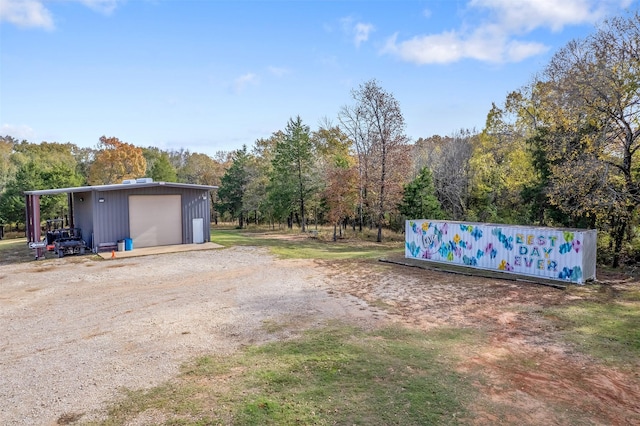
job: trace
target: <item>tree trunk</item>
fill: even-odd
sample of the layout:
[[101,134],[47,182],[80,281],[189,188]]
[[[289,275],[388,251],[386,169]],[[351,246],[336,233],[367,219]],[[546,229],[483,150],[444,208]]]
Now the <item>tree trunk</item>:
[[623,241],[629,226],[629,223],[633,215],[633,212],[636,206],[627,204],[627,214],[617,219],[619,225],[615,228],[615,232],[614,239],[615,241],[613,258],[612,267],[616,268],[619,267]]
[[620,259],[620,254],[624,237],[626,231],[627,221],[626,219],[621,219],[620,223],[616,228],[614,232],[614,249],[612,267],[615,268],[619,267]]
[[333,241],[336,242],[337,240],[337,226],[335,222],[334,224]]

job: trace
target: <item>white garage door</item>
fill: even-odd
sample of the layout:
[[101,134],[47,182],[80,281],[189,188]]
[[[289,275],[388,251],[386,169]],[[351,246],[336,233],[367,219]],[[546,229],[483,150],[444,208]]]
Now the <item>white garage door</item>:
[[129,197],[129,214],[130,236],[133,240],[133,248],[178,244],[182,244],[181,195],[136,195]]

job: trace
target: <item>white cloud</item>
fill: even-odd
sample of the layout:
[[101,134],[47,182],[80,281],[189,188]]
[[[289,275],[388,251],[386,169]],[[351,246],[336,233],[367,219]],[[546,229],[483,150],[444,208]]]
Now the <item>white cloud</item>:
[[527,58],[546,52],[549,48],[542,43],[530,42],[522,42],[514,40],[506,44],[504,53],[508,62],[518,62]]
[[14,125],[4,123],[1,128],[0,135],[7,135],[19,140],[24,140],[22,139],[31,140],[35,138],[36,134],[34,130],[28,126],[24,125]]
[[371,23],[355,22],[354,24],[354,20],[351,16],[340,19],[342,27],[344,33],[349,37],[353,37],[353,41],[356,47],[359,47],[361,43],[368,41],[370,33],[374,31],[375,27]]
[[[435,34],[419,35],[399,42],[397,33],[389,38],[379,53],[396,55],[405,61],[419,64],[440,63],[449,63],[468,58],[492,63],[517,62],[547,51],[549,47],[539,42],[518,39],[539,28],[547,28],[555,32],[560,31],[567,26],[598,22],[610,12],[629,5],[633,0],[469,0],[467,12],[467,22],[458,29]],[[471,19],[481,22],[475,26],[470,24]]]
[[19,27],[28,28],[41,28],[49,30],[54,29],[54,23],[51,13],[46,9],[41,1],[35,0],[0,0],[0,21],[5,21],[13,24]]
[[360,22],[355,25],[353,29],[354,33],[354,43],[358,48],[361,43],[367,41],[371,32],[374,31],[374,26],[371,24],[360,23]]
[[395,34],[387,40],[386,46],[383,48],[382,53],[392,53],[398,56],[403,60],[420,64],[431,63],[444,63],[455,62],[463,57],[464,51],[461,41],[456,33],[452,32],[425,36],[420,36],[398,43],[396,42],[397,34]]
[[[117,8],[118,4],[123,2],[123,0],[74,0],[78,1],[93,10],[101,13],[107,15],[109,15]],[[73,0],[67,0],[70,1],[75,1]]]
[[251,73],[247,73],[235,79],[233,84],[235,92],[239,93],[245,90],[246,87],[252,85],[254,86],[259,84],[259,78],[257,74]]
[[506,36],[488,34],[484,31],[477,31],[469,36],[453,31],[433,35],[419,36],[397,43],[397,33],[389,38],[381,51],[382,54],[393,54],[405,61],[420,64],[441,64],[452,63],[467,58],[487,62],[499,63],[504,62],[517,62],[527,58],[547,51],[548,47],[541,43],[510,40]]
[[506,29],[514,31],[523,31],[527,32],[540,27],[547,27],[555,31],[561,31],[565,26],[586,23],[592,23],[604,17],[607,12],[607,6],[611,5],[612,1],[576,0],[520,0],[516,1],[510,0],[471,0],[470,7],[486,9],[493,12],[497,21],[501,23]]
[[[55,28],[53,16],[50,10],[46,8],[44,0],[0,0],[0,21],[5,21],[24,28],[39,28],[51,30]],[[95,11],[109,16],[123,0],[64,0],[66,1],[79,3]]]

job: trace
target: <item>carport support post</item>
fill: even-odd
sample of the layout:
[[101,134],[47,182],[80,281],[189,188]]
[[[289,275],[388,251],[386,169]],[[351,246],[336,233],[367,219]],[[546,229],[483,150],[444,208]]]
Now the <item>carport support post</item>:
[[70,191],[67,195],[68,206],[69,214],[68,224],[69,228],[75,228],[74,219],[74,202],[73,195]]
[[[27,194],[26,197],[26,205],[27,215],[26,220],[27,236],[28,242],[39,242],[41,238],[40,217],[40,195]],[[44,248],[36,248],[36,260],[44,256]]]

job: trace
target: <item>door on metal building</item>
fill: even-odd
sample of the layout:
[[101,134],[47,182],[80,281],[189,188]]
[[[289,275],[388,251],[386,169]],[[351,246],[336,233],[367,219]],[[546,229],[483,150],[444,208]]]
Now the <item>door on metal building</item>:
[[178,244],[182,244],[182,226],[181,195],[131,195],[129,199],[129,220],[130,236],[133,240],[133,247],[136,248]]
[[196,244],[204,243],[204,218],[193,218],[192,223],[193,243]]

